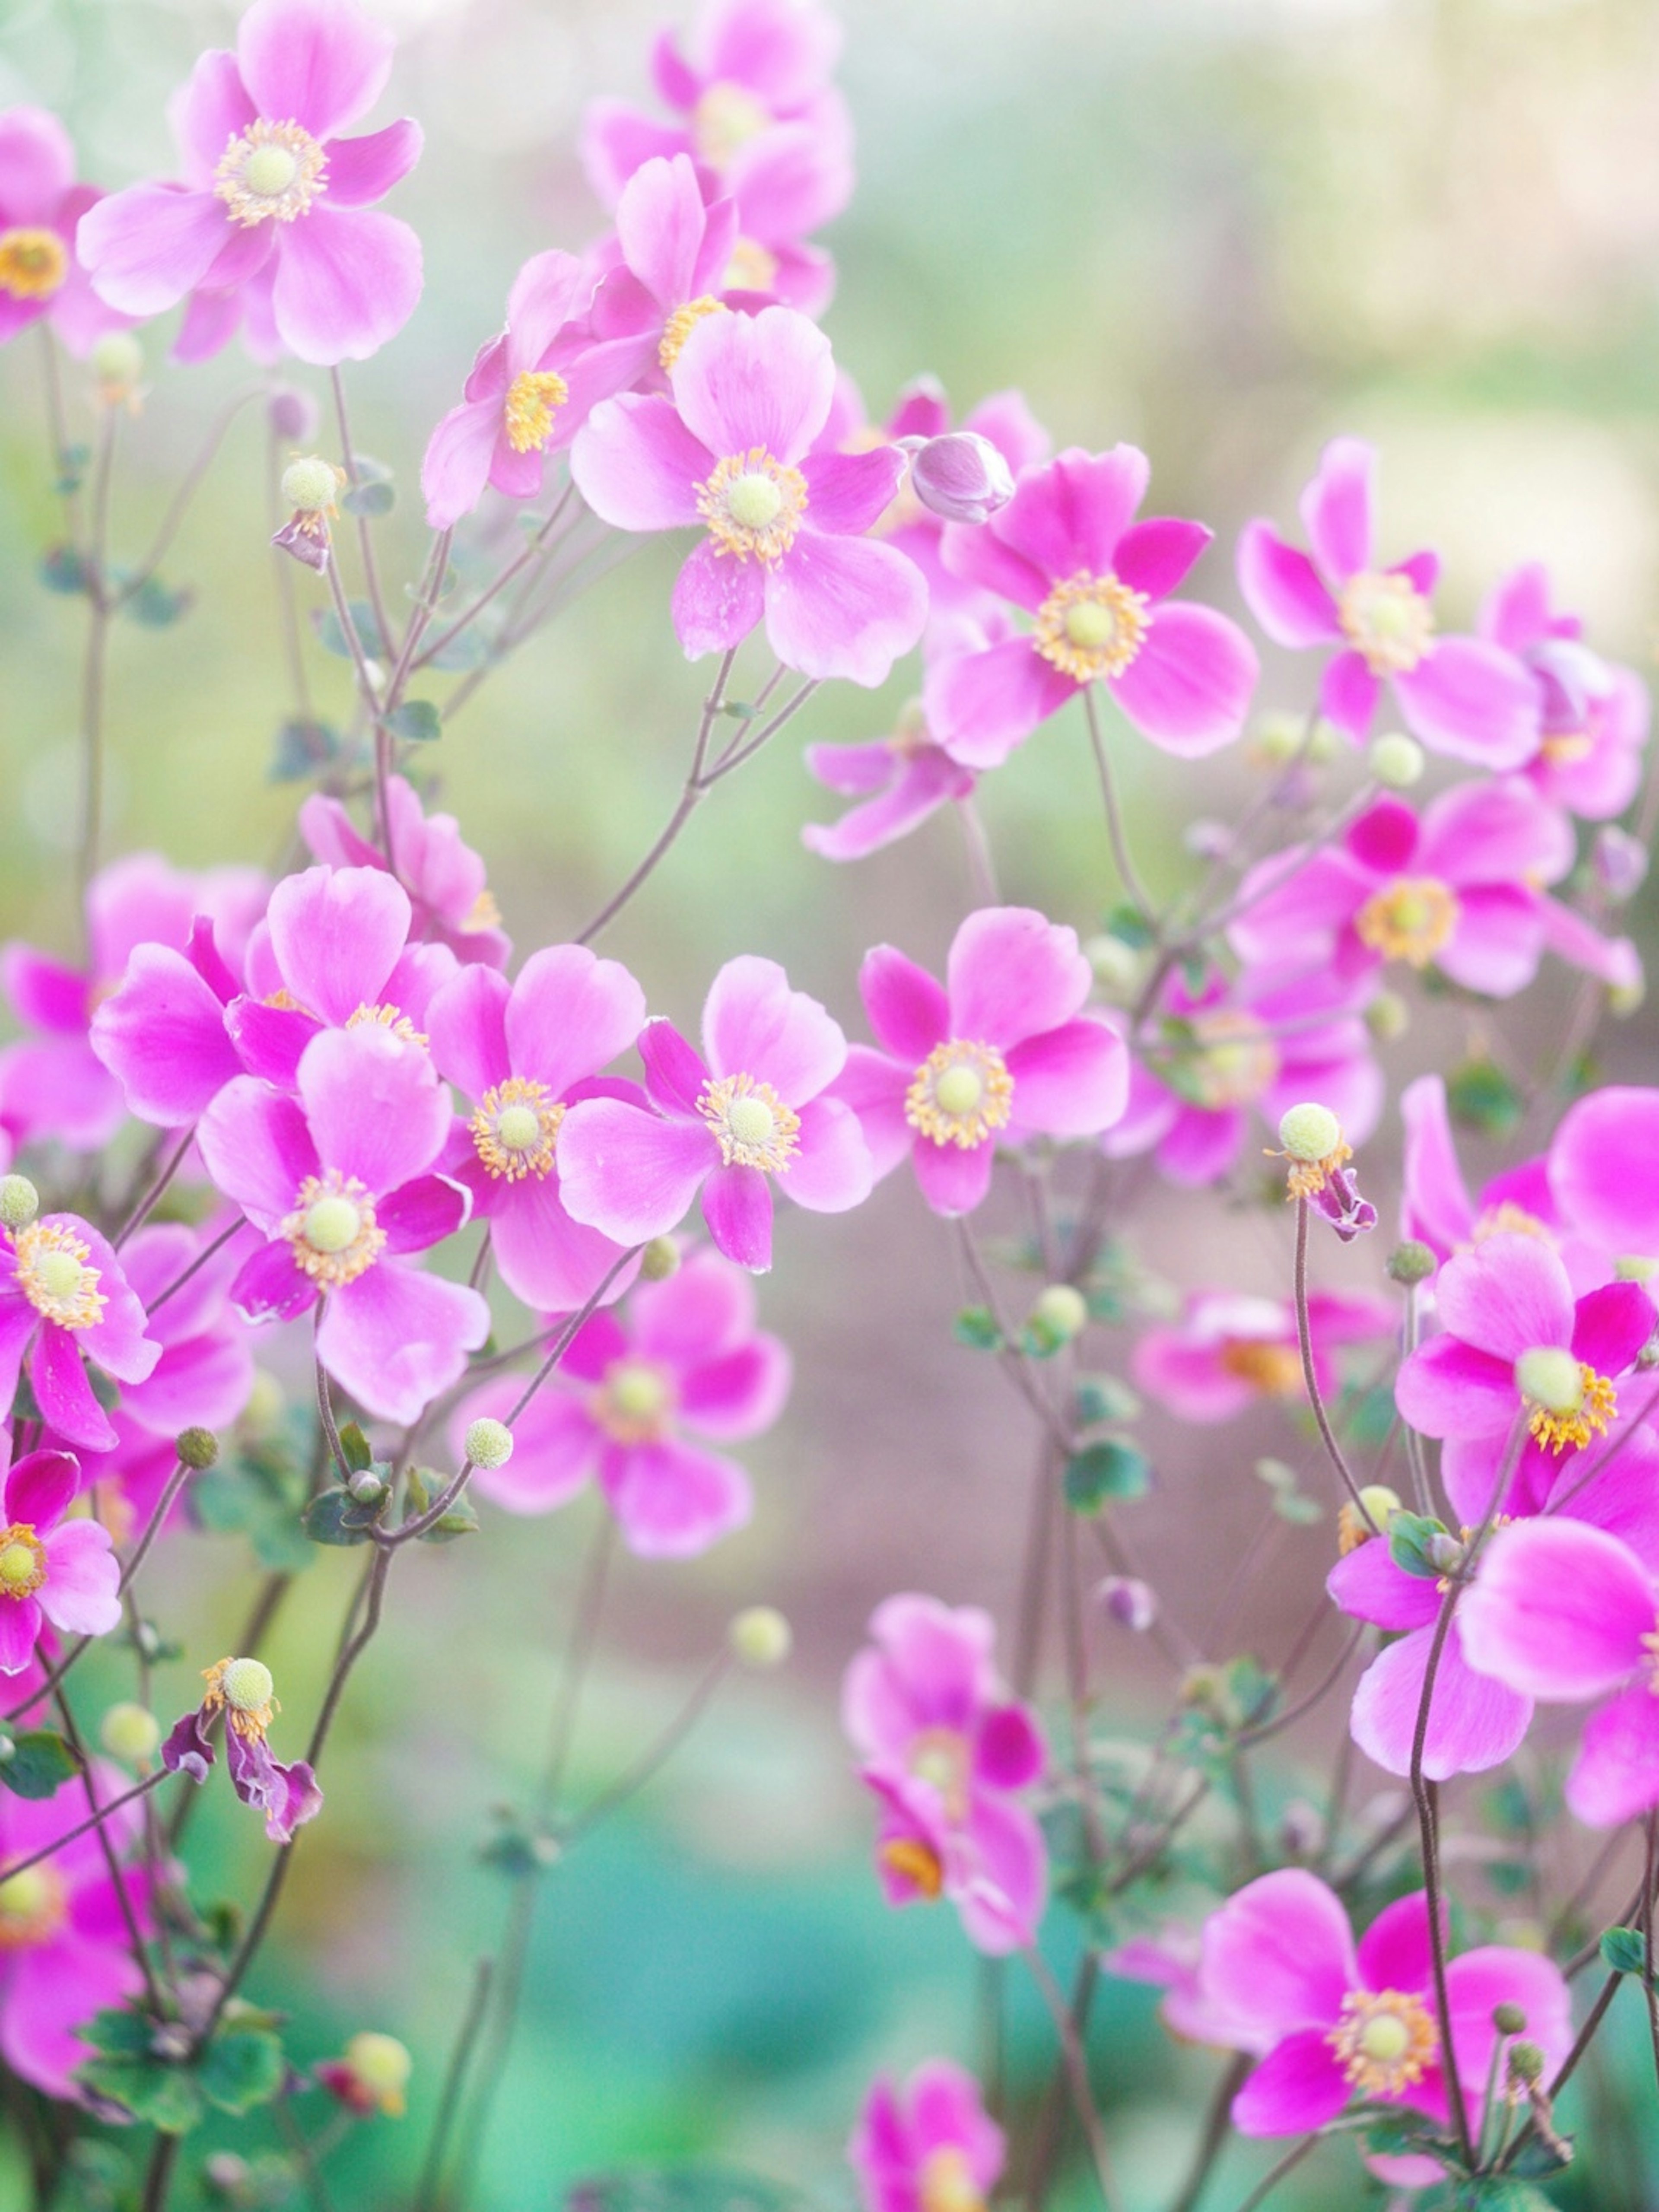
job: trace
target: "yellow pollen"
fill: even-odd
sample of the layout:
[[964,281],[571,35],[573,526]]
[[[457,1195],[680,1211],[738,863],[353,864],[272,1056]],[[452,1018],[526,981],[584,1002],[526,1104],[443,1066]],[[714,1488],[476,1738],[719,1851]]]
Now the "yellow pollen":
[[784,1103],[770,1083],[758,1082],[747,1073],[739,1073],[708,1082],[697,1100],[698,1109],[719,1139],[724,1164],[757,1167],[766,1172],[785,1172],[799,1146],[799,1116]]
[[708,477],[697,487],[696,506],[719,550],[744,560],[751,555],[767,564],[782,558],[793,543],[807,504],[807,484],[800,471],[779,462],[763,447],[753,447],[745,453],[722,458]]
[[1385,1534],[1392,1517],[1402,1509],[1402,1502],[1396,1492],[1383,1484],[1365,1485],[1358,1494],[1364,1513],[1352,1502],[1345,1502],[1339,1510],[1337,1525],[1339,1557],[1345,1557],[1378,1534]]
[[696,325],[708,316],[727,312],[721,300],[707,295],[681,305],[667,318],[659,348],[659,362],[665,373],[672,370],[687,340]]
[[769,108],[745,87],[723,79],[709,85],[698,100],[691,117],[691,131],[698,159],[717,171],[723,171],[740,149],[770,126],[774,118]]
[[294,997],[286,987],[279,987],[276,991],[267,995],[261,1003],[272,1010],[296,1012],[307,1015],[308,1018],[316,1019],[319,1018]]
[[485,1093],[468,1123],[480,1160],[492,1176],[514,1182],[530,1177],[545,1178],[554,1162],[557,1134],[567,1109],[561,1103],[550,1101],[547,1086],[538,1081],[514,1076]]
[[1546,1449],[1558,1455],[1565,1450],[1583,1449],[1593,1437],[1605,1432],[1616,1411],[1616,1392],[1613,1382],[1582,1363],[1578,1370],[1583,1395],[1578,1407],[1567,1413],[1555,1412],[1523,1396],[1522,1404],[1528,1410],[1528,1432]]
[[40,1944],[56,1934],[67,1918],[68,1898],[64,1880],[53,1863],[46,1863],[23,1869],[0,1884],[0,1953],[20,1950]]
[[1388,959],[1402,959],[1419,971],[1426,968],[1453,936],[1462,910],[1455,891],[1437,878],[1401,877],[1367,900],[1354,919],[1357,933],[1366,946]]
[[15,1523],[0,1531],[0,1596],[14,1599],[25,1598],[44,1585],[47,1578],[47,1554],[34,1532],[33,1524]]
[[907,1760],[911,1771],[938,1791],[946,1819],[959,1822],[966,1818],[969,1808],[969,1784],[972,1757],[969,1744],[958,1732],[941,1726],[922,1730],[910,1745]]
[[957,2144],[943,2144],[929,2152],[921,2161],[919,2178],[919,2212],[984,2212],[985,2200],[975,2184],[966,2153]]
[[1079,684],[1121,676],[1135,659],[1145,639],[1150,619],[1147,595],[1131,589],[1110,574],[1096,577],[1085,570],[1058,584],[1042,605],[1035,621],[1035,643],[1044,659]]
[[1411,1993],[1387,1990],[1380,1992],[1351,1991],[1343,1998],[1340,2018],[1326,2039],[1344,2069],[1349,2084],[1363,2097],[1393,2096],[1419,2082],[1438,2055],[1438,2030],[1421,1999]]
[[[1545,735],[1540,742],[1540,755],[1545,763],[1553,768],[1562,768],[1573,765],[1588,757],[1593,749],[1595,740],[1590,733],[1584,732],[1572,732]],[[3,240],[0,240],[0,253],[3,252]]]
[[271,219],[289,223],[307,212],[313,199],[326,190],[327,156],[324,147],[295,121],[271,121],[260,117],[242,134],[231,136],[216,169],[216,192],[226,204],[234,221],[247,228]]
[[384,1029],[400,1042],[424,1048],[428,1044],[428,1036],[416,1030],[411,1020],[394,1005],[371,1005],[365,1003],[358,1006],[348,1018],[345,1026],[349,1030],[373,1025]]
[[1505,1200],[1481,1212],[1473,1228],[1472,1241],[1477,1244],[1497,1234],[1515,1234],[1541,1237],[1547,1237],[1548,1233],[1541,1221],[1511,1200]]
[[878,1855],[881,1863],[912,1884],[927,1900],[937,1899],[943,1889],[944,1869],[938,1855],[931,1847],[918,1838],[899,1838],[880,1845]]
[[1271,1158],[1285,1158],[1290,1161],[1286,1182],[1286,1195],[1289,1201],[1311,1198],[1323,1190],[1329,1177],[1353,1157],[1352,1146],[1344,1140],[1323,1158],[1314,1162],[1297,1159],[1286,1153],[1269,1150],[1266,1156]]
[[735,242],[720,283],[723,291],[743,290],[769,292],[774,289],[780,268],[777,257],[756,240],[740,236]]
[[590,1402],[593,1417],[606,1434],[620,1443],[635,1444],[657,1440],[665,1431],[677,1396],[669,1373],[653,1363],[626,1357],[609,1364]]
[[257,1659],[229,1657],[203,1671],[207,1687],[203,1705],[210,1712],[225,1708],[228,1725],[246,1740],[262,1741],[281,1703],[272,1694],[274,1686],[270,1670]]
[[1342,632],[1374,677],[1406,673],[1414,669],[1430,651],[1434,633],[1433,611],[1430,600],[1419,594],[1408,576],[1400,574],[1363,572],[1352,576],[1340,594],[1337,615]]
[[297,1192],[294,1209],[280,1222],[277,1233],[290,1243],[297,1267],[324,1290],[337,1289],[358,1279],[375,1262],[386,1241],[386,1232],[378,1227],[371,1194],[360,1181],[331,1169],[320,1176],[307,1176]]
[[524,371],[514,377],[504,401],[504,417],[508,443],[519,453],[544,448],[551,433],[555,415],[568,398],[568,387],[563,377],[552,371]]
[[1014,1081],[1000,1053],[990,1044],[954,1038],[936,1047],[917,1070],[906,1094],[905,1115],[909,1125],[938,1146],[953,1144],[963,1151],[975,1148],[1010,1121]]
[[1273,1039],[1259,1018],[1242,1010],[1224,1009],[1189,1017],[1185,1025],[1193,1036],[1159,1072],[1176,1094],[1208,1110],[1216,1111],[1254,1102],[1279,1073],[1281,1058]]
[[1303,1392],[1304,1383],[1299,1352],[1295,1346],[1270,1340],[1230,1339],[1219,1348],[1218,1359],[1222,1368],[1265,1397],[1296,1397]]
[[37,1311],[49,1322],[72,1331],[94,1327],[101,1320],[107,1299],[97,1288],[102,1271],[88,1264],[89,1247],[64,1226],[37,1221],[19,1231],[15,1237],[15,1279]]
[[489,889],[482,889],[459,927],[462,934],[483,933],[500,927],[502,918],[498,902]]
[[54,231],[41,228],[19,227],[0,231],[0,292],[24,301],[50,297],[62,286],[69,271],[69,257],[63,241]]

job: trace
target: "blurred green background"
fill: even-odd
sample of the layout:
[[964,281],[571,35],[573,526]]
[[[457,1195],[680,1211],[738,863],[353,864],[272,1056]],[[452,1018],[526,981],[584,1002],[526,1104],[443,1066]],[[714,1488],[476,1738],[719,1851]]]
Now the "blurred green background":
[[[1285,514],[1324,438],[1341,428],[1382,442],[1386,548],[1442,547],[1444,618],[1464,622],[1504,567],[1542,556],[1604,650],[1648,663],[1659,543],[1659,10],[1644,0],[847,0],[844,83],[860,131],[860,192],[828,237],[842,272],[827,327],[878,418],[909,376],[935,372],[959,405],[1018,383],[1060,443],[1141,442],[1153,459],[1152,510],[1202,515],[1219,533],[1193,588],[1236,609],[1228,546],[1249,514]],[[732,1686],[660,1784],[545,1878],[518,2035],[476,2166],[473,2212],[550,2206],[574,2178],[629,2160],[714,2154],[845,2200],[840,2148],[872,2071],[946,2051],[971,2062],[975,1966],[944,1912],[886,1913],[866,1867],[870,1814],[846,1772],[835,1688],[872,1603],[905,1586],[1010,1613],[1025,1507],[1029,1438],[996,1373],[948,1342],[959,1291],[952,1243],[897,1180],[854,1217],[785,1219],[763,1315],[797,1347],[799,1380],[785,1421],[749,1453],[759,1497],[753,1528],[693,1567],[623,1566],[571,1771],[576,1802],[628,1765],[678,1707],[739,1603],[772,1599],[795,1620],[799,1656],[787,1674]],[[307,1838],[255,1995],[294,2009],[296,2058],[325,2057],[356,2027],[393,2027],[416,2051],[413,2118],[362,2128],[331,2168],[341,2206],[405,2204],[446,2047],[507,1905],[507,1878],[479,1861],[491,1808],[528,1791],[594,1508],[591,1503],[413,1561],[330,1748],[328,1816]],[[379,537],[394,589],[421,568],[417,464],[524,256],[599,227],[572,149],[581,105],[596,90],[641,93],[658,8],[621,0],[390,0],[404,46],[387,105],[423,120],[427,155],[392,204],[426,240],[427,295],[398,344],[348,378],[359,441],[392,471],[403,496]],[[641,549],[489,683],[422,763],[481,850],[520,953],[580,928],[646,848],[679,789],[701,695],[665,619],[676,548]],[[112,675],[110,852],[154,846],[180,864],[284,860],[301,786],[271,780],[276,730],[294,708],[276,640],[264,426],[258,406],[239,416],[165,571],[198,596],[181,628],[118,631]],[[605,943],[645,980],[654,1008],[690,1022],[722,959],[764,951],[856,1028],[856,959],[883,938],[936,963],[969,897],[951,820],[845,873],[802,851],[799,827],[834,811],[800,766],[799,736],[854,738],[885,730],[908,685],[832,692],[710,805]],[[72,949],[78,605],[39,588],[36,563],[58,529],[33,345],[0,358],[0,933]],[[113,185],[171,163],[162,103],[202,46],[231,43],[236,9],[191,0],[0,0],[0,105],[34,100],[66,114],[88,176]],[[1090,930],[1115,896],[1079,722],[1049,725],[982,793],[1006,894]],[[1267,1420],[1217,1443],[1148,1421],[1163,1481],[1135,1524],[1154,1578],[1200,1623],[1259,1515],[1249,1460],[1287,1439]],[[1139,1992],[1103,2011],[1100,2067],[1133,2201],[1167,2197],[1212,2061],[1165,2046]],[[236,351],[188,373],[167,362],[165,327],[147,337],[152,390],[122,437],[114,510],[119,549],[141,548],[214,409],[251,374]],[[162,1681],[179,1708],[246,1613],[256,1577],[234,1543],[185,1538],[161,1576],[156,1612],[186,1649]],[[1189,781],[1126,732],[1119,750],[1142,868],[1160,890],[1184,879],[1181,823],[1237,808],[1251,780],[1241,757]],[[356,1563],[324,1557],[281,1613],[271,1658],[292,1715],[310,1711]],[[266,1846],[221,1791],[202,1808],[191,1856],[228,1894],[252,1894]],[[1149,1210],[1160,1269],[1185,1288],[1217,1279],[1213,1206],[1160,1197]],[[1285,1587],[1316,1589],[1329,1528],[1286,1532],[1243,1620],[1272,1650]],[[1287,1261],[1276,1218],[1230,1212],[1224,1281],[1282,1292]],[[1659,2188],[1621,2122],[1620,2153],[1571,2202],[1636,2209]],[[1127,1734],[1146,1727],[1155,1690],[1143,1666],[1101,1633]],[[1014,2071],[1030,2083],[1047,2069],[1046,2028],[1032,2008],[1014,2017]],[[1263,704],[1305,707],[1310,670],[1268,653]],[[1640,1017],[1613,1038],[1609,1065],[1650,1075],[1651,1030]],[[347,708],[344,665],[313,651],[308,676],[325,711]],[[1352,2165],[1334,2162],[1300,2202],[1364,2202]],[[1434,1031],[1392,1048],[1402,1079],[1454,1047]],[[499,502],[474,527],[481,557],[516,540]],[[1374,1280],[1376,1255],[1326,1265],[1345,1288]],[[1559,976],[1530,1001],[1541,1034],[1564,1003]],[[1235,2203],[1260,2165],[1241,2156],[1213,2201]],[[1621,2041],[1614,2063],[1639,2098],[1643,2053]]]

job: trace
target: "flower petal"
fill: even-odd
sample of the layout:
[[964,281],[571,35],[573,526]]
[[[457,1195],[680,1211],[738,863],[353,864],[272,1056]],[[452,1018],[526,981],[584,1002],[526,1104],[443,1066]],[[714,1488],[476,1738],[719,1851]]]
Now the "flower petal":
[[1183,602],[1164,604],[1153,610],[1139,653],[1121,676],[1108,680],[1108,688],[1122,712],[1146,735],[1164,750],[1182,758],[1201,757],[1231,742],[1242,728],[1260,672],[1256,651],[1236,623],[1212,610]]
[[928,615],[928,592],[920,569],[895,547],[863,539],[830,537],[803,528],[783,559],[768,569],[765,578],[767,639],[783,665],[817,681],[842,678],[869,688],[884,682],[895,661],[918,643]]
[[1460,1603],[1458,1618],[1465,1655],[1472,1667],[1542,1701],[1581,1702],[1619,1688],[1643,1662],[1646,1642],[1659,1616],[1653,1583],[1629,1547],[1601,1529],[1560,1518],[1518,1522],[1498,1531],[1483,1555],[1475,1581]]
[[390,74],[395,43],[392,33],[350,0],[255,0],[238,27],[237,54],[244,82],[262,116],[299,122],[313,137],[326,139],[367,112],[380,96]]
[[279,244],[272,294],[275,324],[284,345],[301,360],[322,367],[368,358],[404,327],[417,304],[422,286],[422,255],[418,236],[406,223],[373,210],[331,210],[324,201],[291,226]]

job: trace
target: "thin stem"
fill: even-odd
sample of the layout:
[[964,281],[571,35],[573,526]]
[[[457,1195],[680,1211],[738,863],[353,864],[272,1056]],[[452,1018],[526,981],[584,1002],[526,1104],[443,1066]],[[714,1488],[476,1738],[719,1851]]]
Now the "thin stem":
[[111,484],[118,414],[106,409],[100,423],[93,485],[91,535],[84,562],[89,618],[82,665],[81,729],[83,783],[78,875],[83,913],[88,889],[98,869],[104,787],[104,709],[111,602],[106,585]]
[[1306,1198],[1297,1198],[1294,1273],[1294,1290],[1300,1357],[1305,1388],[1322,1443],[1366,1528],[1375,1536],[1381,1533],[1362,1496],[1361,1490],[1336,1437],[1324,1407],[1314,1360],[1311,1337],[1307,1273],[1310,1203]]
[[239,1218],[222,1231],[169,1284],[149,1302],[149,1310],[152,1313],[174,1296],[236,1235],[246,1225],[243,1218]]
[[53,1694],[64,1735],[81,1766],[80,1779],[90,1811],[99,1817],[91,1823],[126,1928],[131,1952],[143,1982],[147,2000],[153,2014],[160,2017],[164,2009],[163,1996],[156,1980],[125,1874],[106,1824],[108,1808],[100,1806],[94,1770],[70,1704],[61,1690]]
[[145,2179],[141,2212],[164,2212],[175,2167],[183,2146],[183,2137],[176,2135],[157,2134]]
[[484,2021],[495,1966],[495,1960],[486,1957],[477,1962],[471,1996],[447,2069],[427,2153],[423,2160],[413,2203],[413,2212],[431,2212],[452,2129],[459,2105],[467,2068]]
[[184,1163],[196,1136],[193,1123],[187,1130],[153,1182],[110,1240],[112,1249],[118,1250],[150,1215]]
[[1248,2053],[1232,2058],[1213,2092],[1194,2162],[1169,2212],[1195,2212],[1212,2171],[1231,2137],[1231,2105],[1253,2064]]
[[[316,1399],[322,1431],[332,1461],[342,1479],[348,1481],[353,1471],[346,1457],[333,1411],[329,1378],[319,1352],[313,1352],[313,1364]],[[319,1297],[314,1310],[313,1341],[319,1334],[327,1300]]]
[[278,2097],[274,2110],[277,2124],[301,2172],[305,2185],[317,2212],[333,2212],[333,2205],[319,2170],[318,2158],[312,2144],[307,2139],[285,2097]]
[[1310,2136],[1283,2157],[1256,2187],[1251,2191],[1237,2209],[1237,2212],[1256,2212],[1281,2181],[1288,2176],[1316,2146],[1320,2139],[1317,2134]]
[[112,607],[118,607],[132,599],[154,575],[167,555],[233,421],[250,402],[265,395],[269,387],[262,382],[247,386],[228,399],[212,422],[201,447],[183,477],[149,547],[133,572],[111,599]]
[[[381,651],[377,659],[390,653],[392,635],[375,562],[369,517],[359,514],[356,518],[358,539],[366,587],[381,642]],[[337,364],[330,370],[342,449],[342,461],[354,490],[362,482],[349,426],[343,374]],[[328,565],[331,575],[335,564],[331,560]]]
[[1455,2059],[1449,1989],[1438,1843],[1437,1814],[1434,1785],[1425,1778],[1424,1761],[1433,1692],[1461,1586],[1454,1581],[1448,1589],[1436,1621],[1416,1719],[1410,1763],[1410,1786],[1418,1813],[1440,2051],[1444,2054],[1443,2074],[1459,2148],[1467,2166],[1474,2164],[1474,2149],[1464,2094]]
[[996,906],[1002,903],[992,848],[974,796],[971,792],[956,801],[956,811],[963,836],[973,898],[978,906]]
[[49,1844],[0,1869],[0,1885],[55,1855],[68,1844],[108,1820],[119,1810],[142,1798],[169,1778],[167,1770],[159,1767],[130,1790],[100,1805],[79,1824],[56,1836]]
[[754,737],[739,745],[734,741],[708,771],[703,779],[706,787],[727,775],[755,757],[802,708],[819,687],[819,680],[813,679],[804,684]]
[[1109,2212],[1115,2212],[1120,2201],[1088,2073],[1086,2053],[1065,1999],[1039,1951],[1029,1946],[1022,1953],[1052,2019],[1060,2040],[1074,2109],[1087,2142],[1100,2195]]
[[[304,641],[300,618],[293,562],[283,548],[273,545],[270,555],[276,585],[282,643],[295,702],[303,720],[309,724],[316,720],[307,672]],[[270,428],[267,443],[268,514],[273,538],[283,523],[279,486],[283,471],[278,435],[273,422]]]
[[471,625],[473,621],[510,581],[543,553],[555,529],[575,495],[574,483],[568,483],[551,512],[532,540],[458,617],[433,640],[413,664],[416,670],[427,665]]
[[1091,682],[1083,687],[1083,697],[1090,738],[1100,783],[1112,854],[1121,885],[1146,927],[1158,935],[1157,911],[1139,875],[1131,855],[1115,777],[1099,719],[1095,685]]
[[617,1781],[588,1804],[561,1831],[560,1842],[565,1850],[645,1787],[667,1763],[691,1732],[731,1670],[731,1656],[722,1652],[714,1660],[678,1712],[651,1748]]

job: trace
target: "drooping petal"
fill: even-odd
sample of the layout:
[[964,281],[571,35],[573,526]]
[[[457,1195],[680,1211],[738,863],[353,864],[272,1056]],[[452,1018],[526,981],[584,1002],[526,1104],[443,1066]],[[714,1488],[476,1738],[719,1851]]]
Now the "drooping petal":
[[1659,1801],[1659,1698],[1650,1682],[1639,1681],[1591,1715],[1586,1724],[1578,1754],[1564,1788],[1566,1803],[1575,1817],[1595,1827],[1614,1827],[1651,1810]]

